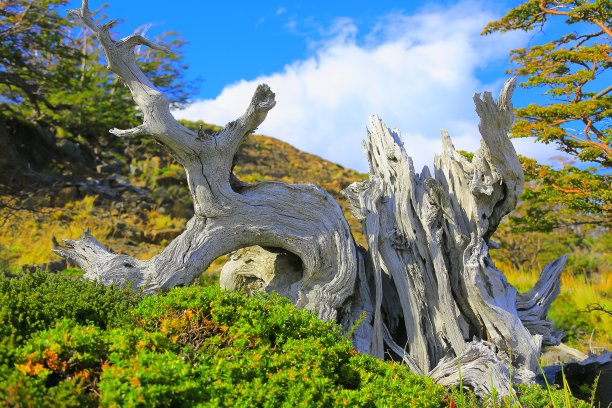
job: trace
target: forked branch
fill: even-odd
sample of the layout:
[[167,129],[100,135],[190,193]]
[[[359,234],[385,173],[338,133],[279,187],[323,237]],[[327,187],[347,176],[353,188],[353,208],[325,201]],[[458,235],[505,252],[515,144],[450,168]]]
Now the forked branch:
[[77,16],[91,29],[98,39],[104,51],[109,69],[119,76],[129,88],[135,101],[143,114],[143,124],[133,129],[123,130],[113,129],[112,133],[121,136],[135,136],[149,134],[172,151],[180,162],[185,161],[188,156],[197,150],[198,144],[194,133],[179,124],[170,112],[169,101],[152,83],[141,70],[134,55],[134,47],[138,45],[145,45],[160,50],[167,49],[162,45],[156,44],[138,34],[132,34],[118,41],[114,41],[111,36],[110,30],[117,22],[113,20],[103,24],[96,23],[88,6],[88,0],[83,0],[81,8],[73,10],[69,13]]
[[275,104],[275,95],[266,84],[258,86],[251,101],[243,115],[212,136],[192,132],[178,123],[170,113],[168,100],[139,69],[133,49],[137,45],[145,45],[160,49],[164,48],[135,33],[117,42],[112,39],[109,30],[113,24],[96,24],[88,7],[88,1],[84,0],[80,9],[74,11],[100,40],[111,70],[121,78],[129,88],[144,117],[143,124],[132,129],[110,131],[119,136],[130,137],[148,134],[167,147],[186,169],[187,179],[194,203],[195,216],[187,223],[186,230],[154,258],[142,262],[129,256],[110,253],[87,232],[78,240],[67,240],[64,247],[54,250],[60,255],[74,260],[86,271],[85,278],[123,286],[131,285],[150,293],[180,285],[188,285],[218,257],[246,246],[259,245],[281,248],[298,256],[302,262],[302,271],[297,281],[293,282],[287,296],[298,306],[314,311],[321,319],[336,320],[339,310],[351,310],[347,300],[353,292],[357,275],[363,264],[347,223],[339,206],[328,193],[312,185],[292,185],[270,182],[252,186],[242,183],[230,183],[233,158],[241,142],[261,124]]

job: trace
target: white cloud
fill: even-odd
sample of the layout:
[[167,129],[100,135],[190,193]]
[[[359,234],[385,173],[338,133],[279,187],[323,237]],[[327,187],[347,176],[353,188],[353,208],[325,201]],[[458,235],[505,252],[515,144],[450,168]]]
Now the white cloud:
[[[303,150],[363,172],[367,167],[361,144],[369,114],[376,113],[391,127],[401,129],[406,149],[413,158],[416,170],[433,162],[434,151],[441,152],[440,128],[447,128],[457,148],[474,151],[479,145],[476,116],[471,97],[474,92],[500,88],[504,79],[501,71],[499,79],[489,84],[482,83],[477,76],[477,71],[493,61],[507,60],[509,50],[525,44],[527,38],[520,34],[481,37],[480,32],[487,22],[494,20],[496,16],[483,8],[482,3],[462,2],[452,7],[426,9],[415,15],[393,14],[381,17],[373,30],[360,36],[355,22],[340,18],[329,30],[333,35],[313,44],[315,52],[312,57],[289,64],[282,71],[229,85],[214,99],[197,101],[186,109],[175,113],[180,118],[223,124],[241,116],[258,83],[267,83],[276,94],[277,105],[257,132],[279,138]],[[557,154],[552,148],[519,142],[519,152],[544,160]]]

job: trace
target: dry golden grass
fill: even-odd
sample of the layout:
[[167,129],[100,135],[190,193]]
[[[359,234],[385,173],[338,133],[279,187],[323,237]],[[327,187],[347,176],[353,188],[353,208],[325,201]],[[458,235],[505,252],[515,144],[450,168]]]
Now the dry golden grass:
[[95,206],[96,196],[88,196],[81,200],[67,203],[64,208],[49,208],[41,209],[41,213],[20,212],[16,214],[0,228],[0,245],[2,252],[2,258],[7,261],[11,267],[19,267],[26,264],[46,263],[58,258],[51,251],[53,247],[52,238],[76,238],[88,228],[95,236],[106,236],[112,231],[112,220],[97,213]]
[[150,258],[161,251],[162,246],[143,242],[134,242],[134,239],[120,233],[116,226],[118,221],[125,222],[127,230],[132,230],[143,236],[152,236],[155,232],[167,229],[184,229],[185,220],[171,217],[153,210],[149,211],[143,219],[138,217],[121,214],[116,210],[109,210],[96,206],[97,196],[87,196],[80,200],[68,202],[62,208],[41,208],[38,213],[18,212],[0,227],[0,259],[8,263],[9,268],[18,269],[25,265],[42,264],[59,259],[52,251],[54,237],[58,239],[65,238],[76,239],[87,229],[109,249],[144,259]]
[[[596,352],[602,349],[612,349],[612,316],[602,311],[588,311],[590,305],[597,305],[604,306],[608,310],[612,310],[612,300],[610,296],[612,292],[612,277],[608,270],[598,275],[588,278],[583,275],[576,275],[567,270],[562,274],[561,283],[561,292],[557,300],[553,303],[549,312],[549,318],[559,327],[567,331],[569,335],[567,342],[571,345],[585,352],[592,350]],[[538,279],[540,271],[533,270],[527,271],[517,270],[502,262],[496,262],[497,266],[502,270],[510,282],[521,292],[525,291],[532,287]]]

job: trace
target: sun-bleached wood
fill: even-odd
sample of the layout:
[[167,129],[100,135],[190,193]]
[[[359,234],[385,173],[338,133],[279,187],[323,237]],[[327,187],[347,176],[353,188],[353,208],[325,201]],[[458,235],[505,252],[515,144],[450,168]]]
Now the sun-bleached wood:
[[512,391],[512,382],[518,382],[525,383],[532,382],[535,377],[533,372],[522,367],[514,368],[507,355],[501,354],[491,343],[481,340],[468,343],[460,356],[452,358],[448,356],[443,358],[429,374],[437,384],[449,386],[461,383],[467,388],[471,389],[479,396],[491,395],[494,391],[499,395],[509,395]]
[[[479,393],[488,393],[493,385],[500,394],[511,392],[510,372],[514,372],[513,380],[528,381],[533,377],[542,342],[555,343],[559,337],[545,317],[549,306],[559,291],[559,277],[565,263],[564,257],[546,267],[535,288],[520,295],[490,260],[491,237],[503,216],[514,208],[522,189],[523,171],[507,133],[513,120],[510,99],[516,80],[507,81],[496,102],[489,93],[473,98],[480,119],[481,147],[470,162],[455,150],[447,133],[442,132],[444,152],[435,159],[433,175],[427,167],[418,175],[397,131],[388,129],[379,117],[371,116],[364,148],[370,167],[370,180],[351,185],[344,191],[353,212],[361,221],[369,249],[357,246],[340,208],[330,195],[314,185],[293,185],[277,182],[264,182],[254,185],[242,183],[231,173],[235,153],[246,136],[255,131],[275,104],[275,94],[265,85],[258,86],[244,114],[213,135],[203,135],[183,127],[170,113],[168,99],[142,74],[132,50],[138,44],[165,49],[137,34],[115,41],[108,32],[112,24],[97,24],[89,13],[87,0],[83,0],[81,8],[74,11],[98,37],[111,69],[126,83],[143,115],[143,124],[128,130],[111,129],[119,137],[151,137],[163,145],[185,167],[195,213],[183,232],[155,257],[145,261],[108,251],[87,232],[78,240],[68,240],[54,252],[77,263],[85,272],[84,278],[141,289],[147,294],[191,283],[216,257],[257,244],[262,247],[247,255],[236,254],[222,276],[225,288],[275,290],[289,298],[296,306],[313,311],[321,319],[338,321],[351,336],[356,349],[380,358],[391,356],[405,362],[413,372],[431,375],[442,384],[458,383],[457,366],[462,366],[463,381]],[[283,269],[278,267],[279,250],[292,255],[294,261],[287,276],[279,276]],[[263,270],[248,269],[259,263]]]
[[[457,360],[462,364],[465,376],[481,382],[474,390],[484,393],[488,389],[480,372],[486,367],[493,371],[485,379],[503,393],[509,390],[508,364],[512,364],[517,375],[514,380],[531,380],[535,371],[543,339],[549,344],[559,343],[559,337],[545,317],[551,302],[559,294],[560,274],[565,264],[565,256],[544,268],[540,279],[533,289],[523,294],[518,293],[495,266],[489,255],[489,248],[494,246],[490,239],[502,218],[514,208],[522,191],[523,171],[515,151],[507,135],[513,120],[511,98],[516,83],[513,79],[506,82],[496,102],[490,93],[473,97],[480,121],[481,145],[471,161],[456,151],[447,132],[442,131],[443,153],[435,158],[433,175],[426,166],[420,174],[416,173],[397,130],[391,130],[376,116],[371,117],[364,149],[370,166],[370,180],[349,186],[345,192],[355,216],[361,220],[367,240],[374,310],[372,322],[373,332],[370,353],[379,357],[390,349],[417,372],[429,373],[442,381],[458,380],[455,374]],[[496,359],[484,350],[495,350]],[[477,359],[479,349],[482,360]]]
[[551,322],[545,318],[552,303],[560,293],[561,275],[565,267],[567,260],[567,254],[544,266],[541,275],[535,285],[527,292],[518,294],[516,301],[517,311],[522,322],[531,333],[543,336],[542,345],[558,345],[566,334],[561,330],[555,329]]
[[244,115],[212,136],[201,135],[182,126],[170,113],[168,100],[149,80],[139,68],[133,52],[134,47],[141,44],[164,49],[136,34],[115,42],[111,37],[108,25],[99,25],[94,21],[84,0],[80,9],[74,11],[98,37],[106,55],[109,68],[125,82],[143,115],[143,124],[131,130],[111,130],[114,134],[129,137],[146,134],[163,144],[186,170],[188,183],[194,202],[195,216],[187,223],[186,230],[158,255],[147,261],[140,261],[126,255],[112,254],[87,233],[78,241],[66,241],[66,247],[56,249],[56,253],[73,260],[86,271],[85,278],[98,280],[107,284],[131,285],[147,293],[182,285],[188,285],[217,257],[246,246],[255,244],[281,248],[298,256],[303,264],[302,279],[294,284],[292,300],[299,307],[314,311],[321,319],[334,320],[347,297],[352,294],[360,262],[350,229],[338,205],[328,193],[313,185],[293,185],[271,182],[249,185],[242,183],[232,175],[232,161],[241,142],[258,127],[275,104],[275,94],[265,85],[259,85]]
[[[523,172],[514,149],[507,136],[512,120],[510,97],[515,83],[511,79],[501,92],[497,104],[489,93],[474,98],[477,112],[480,117],[481,147],[470,162],[455,150],[447,133],[443,131],[443,154],[435,159],[433,176],[427,167],[417,174],[397,132],[388,129],[378,117],[372,117],[364,146],[373,178],[348,188],[347,195],[356,216],[362,219],[372,261],[375,289],[374,334],[371,353],[375,355],[383,354],[381,336],[384,323],[393,337],[400,340],[423,372],[429,372],[451,350],[456,356],[462,353],[468,341],[475,337],[486,339],[499,348],[511,353],[517,361],[533,370],[537,367],[536,359],[542,339],[532,336],[521,322],[515,304],[517,292],[494,265],[488,254],[488,241],[502,217],[514,208],[522,189]],[[393,283],[383,287],[383,275]],[[383,288],[396,292],[388,297]],[[389,304],[389,298],[397,301]]]

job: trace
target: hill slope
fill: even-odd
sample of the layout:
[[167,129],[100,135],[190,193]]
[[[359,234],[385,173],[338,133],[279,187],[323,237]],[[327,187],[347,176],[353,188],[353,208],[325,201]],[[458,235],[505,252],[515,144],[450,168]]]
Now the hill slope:
[[[116,251],[147,257],[159,252],[168,241],[181,232],[186,221],[192,214],[192,204],[183,168],[168,155],[160,145],[145,139],[124,143],[121,139],[102,146],[88,145],[83,141],[66,140],[55,135],[45,141],[38,130],[25,126],[0,132],[0,145],[9,153],[0,164],[0,258],[16,269],[25,264],[45,264],[57,258],[51,252],[53,238],[75,238],[87,227],[103,243]],[[264,180],[278,180],[289,183],[314,183],[328,191],[340,204],[358,241],[363,243],[360,224],[349,212],[340,191],[352,182],[364,180],[367,176],[299,150],[277,139],[259,135],[250,135],[237,153],[234,172],[243,182],[252,183]],[[208,124],[182,121],[188,127],[194,129],[202,126],[206,132],[214,132],[220,128]],[[79,154],[68,155],[65,145],[76,146],[88,160],[79,160]],[[97,152],[97,157],[91,158],[91,152]]]

